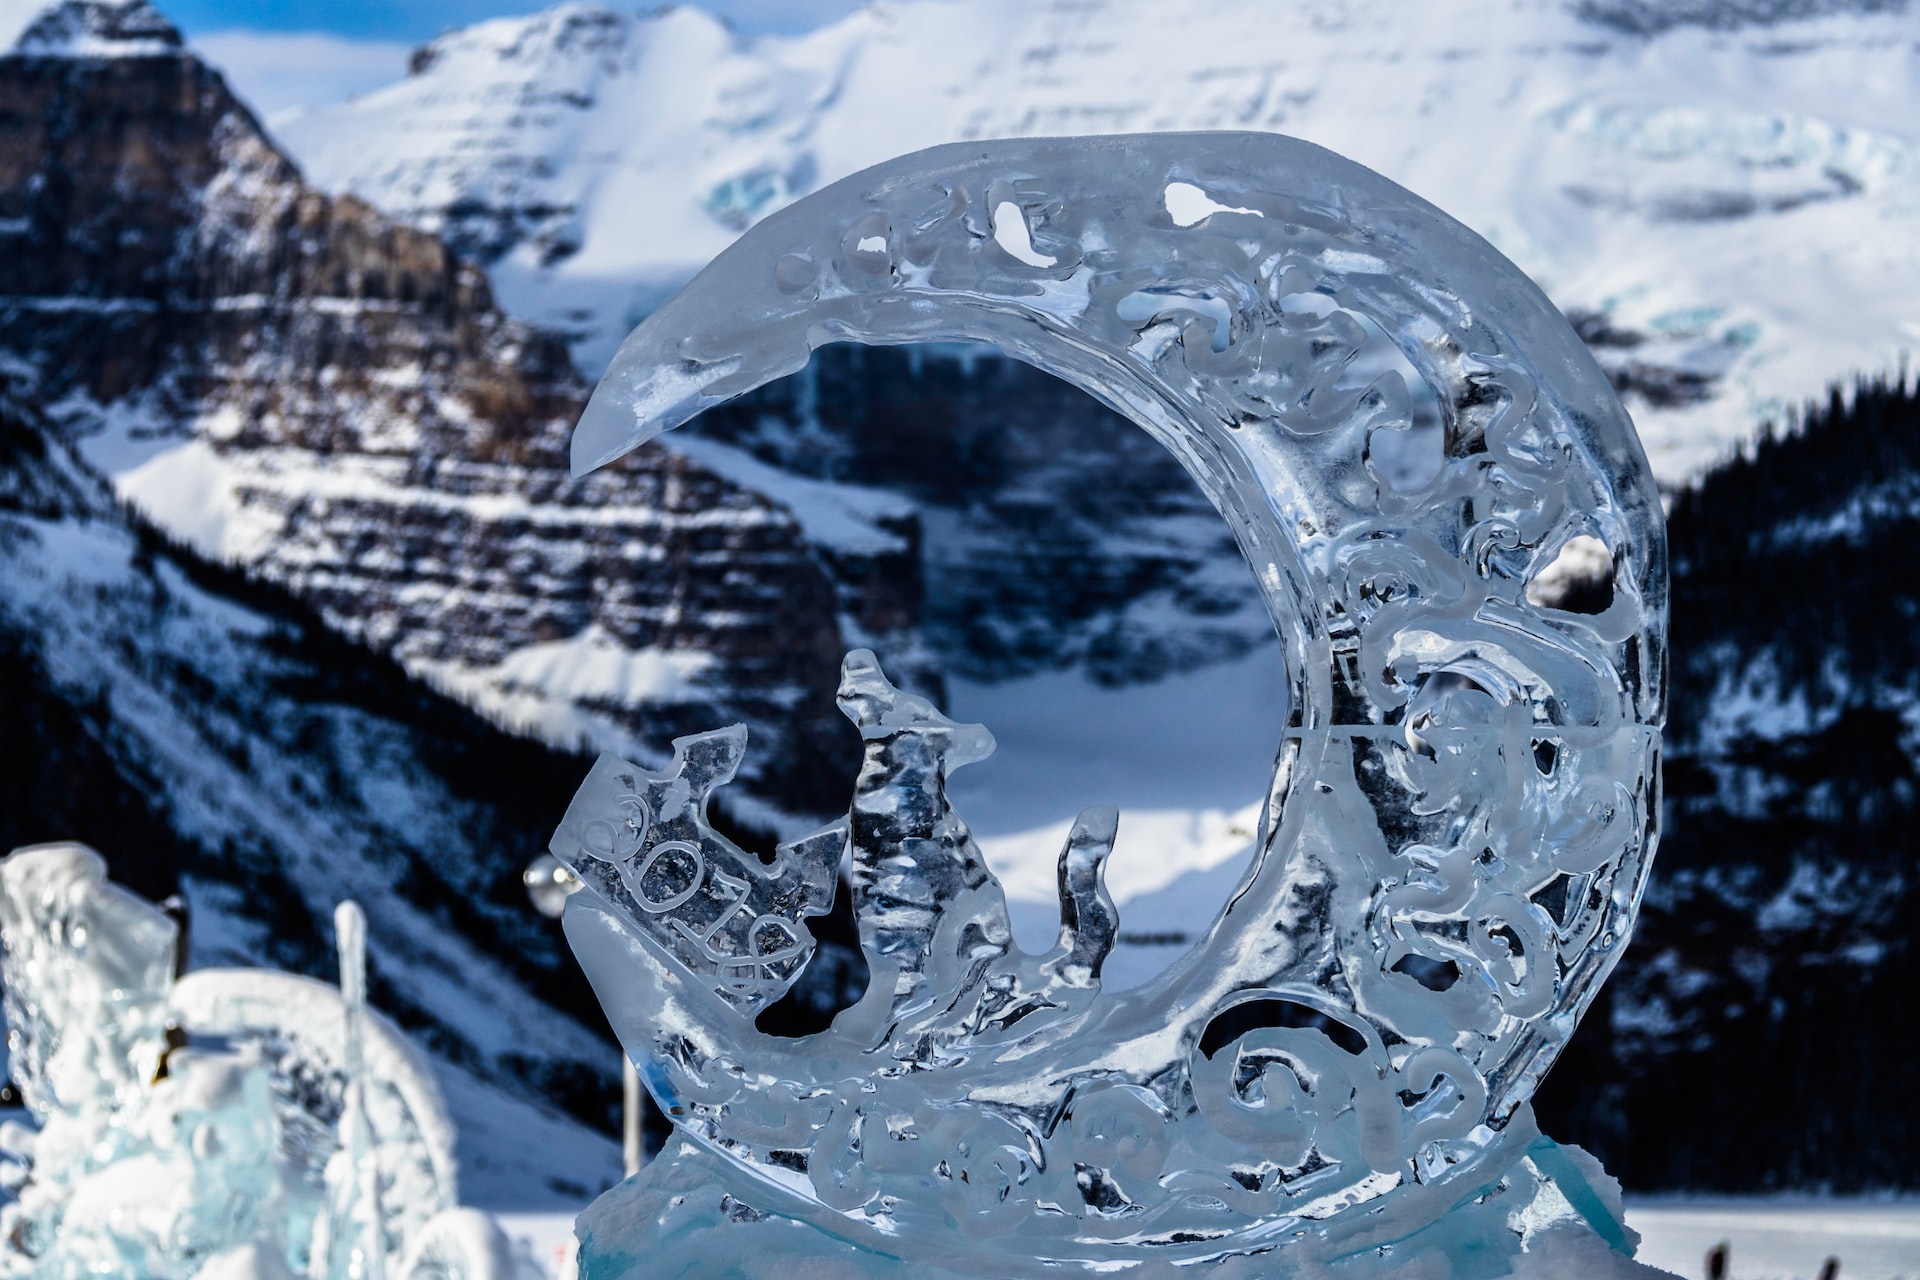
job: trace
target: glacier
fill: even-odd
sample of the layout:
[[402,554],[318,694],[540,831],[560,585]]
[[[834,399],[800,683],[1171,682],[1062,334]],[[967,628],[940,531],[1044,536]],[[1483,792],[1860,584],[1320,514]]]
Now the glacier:
[[1561,0],[1339,0],[1251,7],[1222,0],[904,0],[866,8],[808,35],[744,38],[695,5],[641,16],[579,3],[455,30],[421,49],[409,78],[349,102],[277,112],[270,127],[319,186],[356,193],[487,261],[502,301],[514,314],[568,334],[582,367],[597,372],[626,331],[748,226],[801,195],[893,154],[948,140],[1086,133],[1250,128],[1285,132],[1345,153],[1452,211],[1520,264],[1586,331],[1628,399],[1661,482],[1677,485],[1851,368],[1889,368],[1920,336],[1908,299],[1920,288],[1920,264],[1908,250],[1920,228],[1920,27],[1906,3],[1566,3]]

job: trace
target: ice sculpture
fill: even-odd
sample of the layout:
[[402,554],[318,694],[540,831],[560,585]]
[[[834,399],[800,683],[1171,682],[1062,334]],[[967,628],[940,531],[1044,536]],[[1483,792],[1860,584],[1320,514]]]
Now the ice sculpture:
[[153,906],[107,882],[103,859],[81,845],[20,849],[0,863],[0,924],[11,1069],[38,1127],[0,1126],[0,1179],[15,1198],[0,1208],[0,1276],[228,1280],[361,1280],[390,1274],[410,1280],[513,1280],[520,1270],[496,1224],[457,1205],[451,1129],[429,1069],[397,1031],[365,1007],[360,910],[343,903],[339,917],[344,989],[270,970],[212,969],[174,979],[176,926]]
[[[987,755],[992,737],[889,685],[871,653],[848,656],[839,699],[866,744],[849,818],[760,862],[713,833],[701,811],[745,749],[740,728],[684,739],[663,775],[603,758],[567,813],[551,848],[587,885],[567,904],[567,933],[616,1030],[680,1134],[666,1156],[581,1218],[583,1277],[764,1275],[773,1257],[818,1259],[807,1275],[1170,1275],[1189,1264],[1221,1277],[1387,1272],[1398,1275],[1643,1273],[1597,1165],[1540,1137],[1526,1102],[1623,949],[1655,845],[1667,573],[1660,506],[1632,426],[1601,372],[1549,300],[1489,245],[1417,197],[1329,151],[1275,135],[1222,133],[954,144],[905,157],[835,184],[760,223],[630,335],[595,393],[573,440],[576,470],[596,468],[716,403],[801,368],[818,344],[980,340],[1078,385],[1172,449],[1226,518],[1253,570],[1285,653],[1291,701],[1252,867],[1202,941],[1153,983],[1121,993],[1100,990],[1117,914],[1100,883],[1115,814],[1083,813],[1060,859],[1060,940],[1039,956],[1014,945],[1001,892],[944,791],[948,771]],[[797,1041],[760,1035],[752,1020],[799,972],[844,853],[872,986],[829,1030]],[[1598,611],[1559,607],[1555,564],[1570,545],[1607,562]]]

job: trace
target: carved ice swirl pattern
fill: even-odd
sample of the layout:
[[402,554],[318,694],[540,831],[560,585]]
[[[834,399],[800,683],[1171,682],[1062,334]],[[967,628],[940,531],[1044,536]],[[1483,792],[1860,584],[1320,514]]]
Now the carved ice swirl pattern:
[[[705,827],[704,795],[738,763],[739,731],[687,739],[665,775],[603,760],[553,844],[589,885],[569,904],[568,934],[625,1045],[680,1131],[733,1164],[762,1207],[882,1254],[1002,1274],[1115,1269],[1278,1250],[1308,1236],[1366,1249],[1392,1222],[1436,1218],[1517,1160],[1525,1103],[1624,947],[1656,842],[1667,570],[1659,502],[1630,422],[1585,348],[1540,291],[1487,243],[1410,193],[1327,151],[1281,136],[1225,133],[956,144],[897,159],[811,195],[750,231],[630,336],[597,390],[573,441],[576,469],[592,470],[712,405],[800,369],[823,342],[983,341],[1086,390],[1172,449],[1232,527],[1274,621],[1291,693],[1254,863],[1204,938],[1153,983],[1103,994],[1098,977],[1118,920],[1099,873],[1116,828],[1112,810],[1084,813],[1061,859],[1062,933],[1054,950],[1031,956],[1014,945],[1001,892],[945,793],[946,773],[991,751],[991,737],[890,686],[870,653],[849,656],[840,699],[867,746],[849,817],[760,865]],[[827,907],[835,861],[851,848],[855,910],[873,985],[828,1031],[797,1041],[759,1035],[751,1020],[812,954],[804,918]],[[1576,537],[1612,562],[1599,598],[1560,608],[1547,572]]]

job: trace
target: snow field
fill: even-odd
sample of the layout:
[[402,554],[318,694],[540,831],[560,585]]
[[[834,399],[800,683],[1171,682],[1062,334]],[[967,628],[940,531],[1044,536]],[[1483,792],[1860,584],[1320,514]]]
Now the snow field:
[[[1706,1253],[1720,1242],[1729,1245],[1730,1280],[1815,1280],[1826,1258],[1840,1259],[1840,1280],[1913,1280],[1920,1275],[1920,1202],[1860,1200],[1774,1200],[1674,1201],[1629,1199],[1628,1223],[1643,1236],[1637,1260],[1689,1279],[1705,1275]],[[569,1280],[573,1274],[572,1217],[559,1213],[504,1213],[499,1218],[510,1236],[523,1243],[554,1280]]]
[[1827,1258],[1838,1258],[1840,1280],[1913,1280],[1920,1275],[1920,1200],[1772,1199],[1676,1200],[1628,1198],[1627,1224],[1642,1234],[1639,1260],[1686,1277],[1704,1276],[1707,1251],[1727,1243],[1730,1280],[1815,1280]]
[[949,712],[955,719],[984,723],[997,739],[994,756],[955,774],[948,791],[1006,892],[1017,940],[1031,952],[1052,946],[1060,926],[1056,863],[1074,818],[1083,808],[1109,803],[1120,807],[1119,836],[1106,870],[1107,888],[1120,909],[1119,941],[1103,972],[1104,984],[1114,991],[1138,986],[1171,963],[1208,928],[1247,868],[1287,709],[1278,641],[1243,658],[1139,685],[1102,688],[1077,671],[1045,674],[997,684],[950,681]]

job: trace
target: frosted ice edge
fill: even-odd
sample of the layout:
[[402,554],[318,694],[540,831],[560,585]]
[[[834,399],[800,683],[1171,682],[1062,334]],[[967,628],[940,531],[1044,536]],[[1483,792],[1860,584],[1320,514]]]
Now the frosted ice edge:
[[362,1280],[383,1274],[405,1280],[513,1280],[520,1269],[499,1226],[482,1213],[457,1208],[453,1134],[430,1069],[396,1029],[364,1005],[363,920],[353,903],[340,904],[343,989],[272,970],[206,969],[175,979],[177,927],[163,912],[107,880],[105,860],[83,845],[24,847],[0,861],[0,970],[4,971],[11,1072],[28,1102],[35,1128],[9,1122],[0,1132],[0,1276],[61,1280],[82,1275],[167,1280]]

